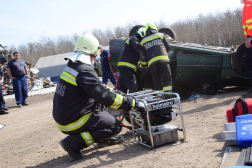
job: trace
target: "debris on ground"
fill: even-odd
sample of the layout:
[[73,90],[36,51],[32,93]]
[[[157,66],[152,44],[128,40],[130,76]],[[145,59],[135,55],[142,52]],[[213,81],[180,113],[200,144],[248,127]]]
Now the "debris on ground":
[[[47,88],[55,85],[55,83],[51,82],[50,77],[49,77],[45,79],[44,78],[39,76],[39,71],[36,66],[35,68],[32,63],[33,62],[29,62],[25,61],[25,63],[28,69],[29,75],[29,76],[27,79],[27,83],[28,91],[33,91],[38,90],[43,88]],[[3,90],[3,95],[9,95],[13,94],[13,90],[12,81],[7,74],[6,67],[7,69],[7,64],[12,58],[12,50],[9,50],[7,46],[2,46],[0,43],[0,68],[3,70],[4,74],[4,81],[2,86]]]
[[194,99],[205,97],[206,95],[192,92],[192,95],[187,99],[190,100],[196,100]]

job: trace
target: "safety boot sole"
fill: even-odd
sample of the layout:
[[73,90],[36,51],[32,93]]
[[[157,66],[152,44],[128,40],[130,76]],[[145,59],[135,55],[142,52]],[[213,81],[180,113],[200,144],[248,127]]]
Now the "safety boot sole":
[[67,146],[67,143],[63,140],[59,142],[61,146],[69,155],[72,160],[79,160],[83,158],[85,156],[82,154],[83,153],[79,151],[79,152],[74,151],[68,144]]

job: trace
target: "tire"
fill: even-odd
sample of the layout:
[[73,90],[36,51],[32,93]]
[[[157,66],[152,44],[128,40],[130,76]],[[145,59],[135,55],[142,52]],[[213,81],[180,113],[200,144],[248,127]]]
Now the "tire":
[[244,68],[245,68],[243,64],[243,59],[245,44],[245,42],[243,43],[237,48],[236,55],[236,60],[239,65]]
[[174,30],[170,28],[166,27],[164,28],[159,29],[159,32],[164,33],[168,35],[173,39],[176,40],[177,38],[177,36]]
[[146,27],[143,25],[138,25],[134,26],[130,31],[129,36],[130,37],[137,32],[138,29],[142,27]]

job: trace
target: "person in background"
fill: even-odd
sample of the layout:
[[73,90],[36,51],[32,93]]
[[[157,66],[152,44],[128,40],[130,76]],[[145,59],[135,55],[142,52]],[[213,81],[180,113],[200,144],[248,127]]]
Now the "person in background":
[[107,86],[108,79],[111,81],[114,86],[116,86],[116,80],[112,72],[111,71],[109,64],[109,59],[108,54],[109,56],[109,51],[104,49],[103,46],[101,46],[99,47],[100,51],[100,58],[102,69],[102,83],[106,84]]
[[13,91],[15,95],[16,102],[18,106],[18,107],[27,106],[28,104],[26,101],[26,100],[28,96],[27,80],[28,76],[28,70],[24,61],[19,59],[19,53],[14,51],[13,56],[14,59],[10,60],[7,65],[7,74],[10,78],[12,80],[13,86]]
[[244,33],[246,40],[244,50],[244,57],[243,62],[244,66],[247,70],[250,77],[250,89],[245,93],[243,93],[242,97],[245,98],[252,97],[252,0],[241,0],[241,3],[244,4],[243,11],[243,18],[242,22]]
[[7,108],[5,108],[5,102],[3,96],[3,88],[2,90],[3,83],[4,71],[3,73],[2,68],[0,68],[0,115],[4,114],[8,114],[8,112],[4,111],[9,109]]

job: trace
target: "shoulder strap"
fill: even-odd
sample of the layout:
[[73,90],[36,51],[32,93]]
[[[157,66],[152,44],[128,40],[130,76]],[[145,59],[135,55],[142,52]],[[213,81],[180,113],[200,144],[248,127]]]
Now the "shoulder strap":
[[233,106],[232,111],[234,119],[234,123],[235,122],[235,118],[237,115],[234,107]]
[[248,107],[247,102],[243,99],[241,97],[243,109],[243,114],[249,114],[248,111]]
[[232,109],[234,120],[235,122],[235,117],[238,116],[238,112],[237,107],[238,102],[240,102],[241,100],[243,109],[243,114],[248,114],[248,108],[247,103],[244,99],[240,98],[238,99],[237,99],[235,103],[233,108]]

